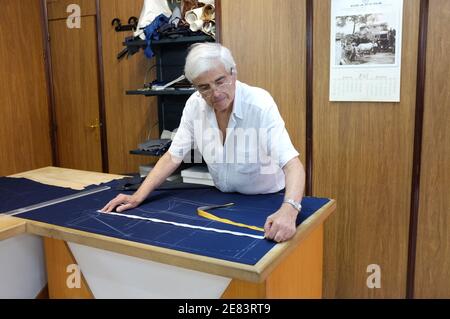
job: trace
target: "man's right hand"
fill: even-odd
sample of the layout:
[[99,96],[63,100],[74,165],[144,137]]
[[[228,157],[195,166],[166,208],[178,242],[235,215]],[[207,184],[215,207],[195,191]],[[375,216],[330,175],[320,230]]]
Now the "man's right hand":
[[114,211],[115,208],[117,212],[123,212],[123,211],[137,207],[137,206],[143,201],[138,199],[135,195],[128,195],[120,194],[117,196],[105,205],[106,206],[101,209],[102,212],[107,213]]
[[182,158],[176,158],[171,156],[170,152],[166,152],[159,160],[155,166],[139,188],[133,195],[128,195],[120,194],[113,199],[100,210],[106,214],[115,210],[120,213],[126,210],[134,208],[141,204],[146,199],[150,193],[160,185],[178,168],[182,161]]

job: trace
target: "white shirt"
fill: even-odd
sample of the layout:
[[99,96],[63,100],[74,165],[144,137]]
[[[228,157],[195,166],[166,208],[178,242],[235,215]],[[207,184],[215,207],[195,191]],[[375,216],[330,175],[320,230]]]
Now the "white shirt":
[[[223,144],[213,108],[208,105],[198,92],[190,96],[185,106],[179,127],[174,137],[169,151],[172,156],[183,159],[192,148],[197,148],[202,155],[207,165],[216,187],[223,192],[237,192],[245,194],[260,194],[277,192],[285,188],[285,178],[282,167],[293,158],[299,155],[292,144],[276,104],[271,95],[265,90],[247,85],[237,81],[233,108],[228,125],[226,138]],[[201,158],[195,160],[201,162]]]

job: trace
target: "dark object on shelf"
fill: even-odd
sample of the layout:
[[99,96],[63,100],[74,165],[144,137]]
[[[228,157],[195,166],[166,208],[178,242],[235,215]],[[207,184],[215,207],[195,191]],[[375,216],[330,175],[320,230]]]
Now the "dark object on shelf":
[[134,45],[128,46],[127,43],[137,41],[141,40],[140,39],[139,37],[135,37],[131,36],[132,37],[126,37],[125,40],[124,45],[126,45],[126,47],[117,55],[117,59],[119,60],[123,58],[126,54],[128,58],[129,57],[133,55],[138,52],[139,52],[140,47]]
[[[199,42],[214,42],[214,39],[210,36],[203,33],[197,33],[194,35],[187,36],[172,38],[168,37],[164,38],[160,38],[159,40],[152,40],[152,46],[154,47],[164,45],[176,45],[191,44]],[[126,38],[123,45],[129,48],[134,47],[145,49],[147,46],[147,41],[142,40],[138,37],[134,38]]]
[[128,19],[128,25],[122,25],[121,20],[118,18],[114,18],[112,21],[111,25],[114,26],[115,26],[115,30],[116,32],[131,31],[135,31],[137,28],[138,22],[138,18],[137,18],[133,16]]
[[166,24],[161,27],[158,31],[160,40],[161,39],[175,39],[183,37],[184,37],[202,36],[206,34],[202,33],[204,32],[198,31],[195,32],[191,30],[190,29],[188,25],[180,25],[177,27],[174,26],[169,24]]
[[[173,37],[162,37],[158,40],[152,40],[151,45],[154,49],[162,45],[168,45],[172,46],[185,44],[187,45],[200,42],[213,42],[214,40],[212,37],[203,33],[194,33],[194,35],[187,36]],[[143,40],[138,37],[127,37],[123,43],[126,48],[120,53],[124,52],[122,58],[126,53],[130,53],[127,55],[130,56],[138,52],[141,48],[145,50],[147,46],[147,41]]]
[[154,40],[159,40],[159,36],[158,29],[169,22],[169,18],[168,18],[163,14],[161,14],[155,18],[152,23],[144,28],[144,32],[146,39],[147,44],[144,51],[146,56],[151,59],[154,55],[154,53],[152,49],[151,42]]
[[139,144],[138,147],[139,150],[153,153],[157,156],[159,156],[163,154],[167,151],[170,146],[172,142],[172,140],[168,139],[151,139],[153,140],[148,140],[144,142]]
[[[183,183],[181,179],[173,181],[165,181],[155,190],[166,190],[189,189],[210,189],[215,187],[199,184]],[[116,190],[123,191],[136,191],[141,185],[145,178],[138,175],[136,175],[131,177],[123,179],[123,184],[117,187]]]

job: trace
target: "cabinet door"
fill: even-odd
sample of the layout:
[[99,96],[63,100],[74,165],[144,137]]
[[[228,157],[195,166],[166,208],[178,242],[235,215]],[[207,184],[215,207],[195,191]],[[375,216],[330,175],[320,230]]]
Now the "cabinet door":
[[102,171],[101,148],[99,118],[99,86],[96,20],[96,16],[82,16],[81,21],[81,28],[67,28],[66,19],[49,20],[49,29],[51,48],[51,55],[55,112],[57,129],[57,146],[59,158],[59,165],[63,167],[93,171]]

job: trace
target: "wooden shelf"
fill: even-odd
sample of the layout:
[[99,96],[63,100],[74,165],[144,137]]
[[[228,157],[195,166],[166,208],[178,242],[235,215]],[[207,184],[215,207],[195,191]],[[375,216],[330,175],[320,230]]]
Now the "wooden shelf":
[[135,95],[152,96],[173,95],[190,95],[196,92],[197,91],[193,88],[191,89],[182,89],[156,90],[146,89],[130,90],[126,91],[126,95]]
[[157,157],[161,157],[165,152],[159,155],[155,153],[157,152],[146,151],[138,149],[135,150],[130,150],[129,153],[135,155],[153,156]]
[[[196,36],[191,36],[175,38],[174,39],[170,38],[165,38],[158,40],[152,40],[151,43],[152,46],[163,45],[168,45],[183,44],[201,42],[207,42],[205,41],[211,42],[215,41],[211,36],[205,35],[200,35]],[[123,45],[129,47],[136,47],[136,46],[144,48],[148,45],[146,40],[132,40],[134,41],[123,42]]]

